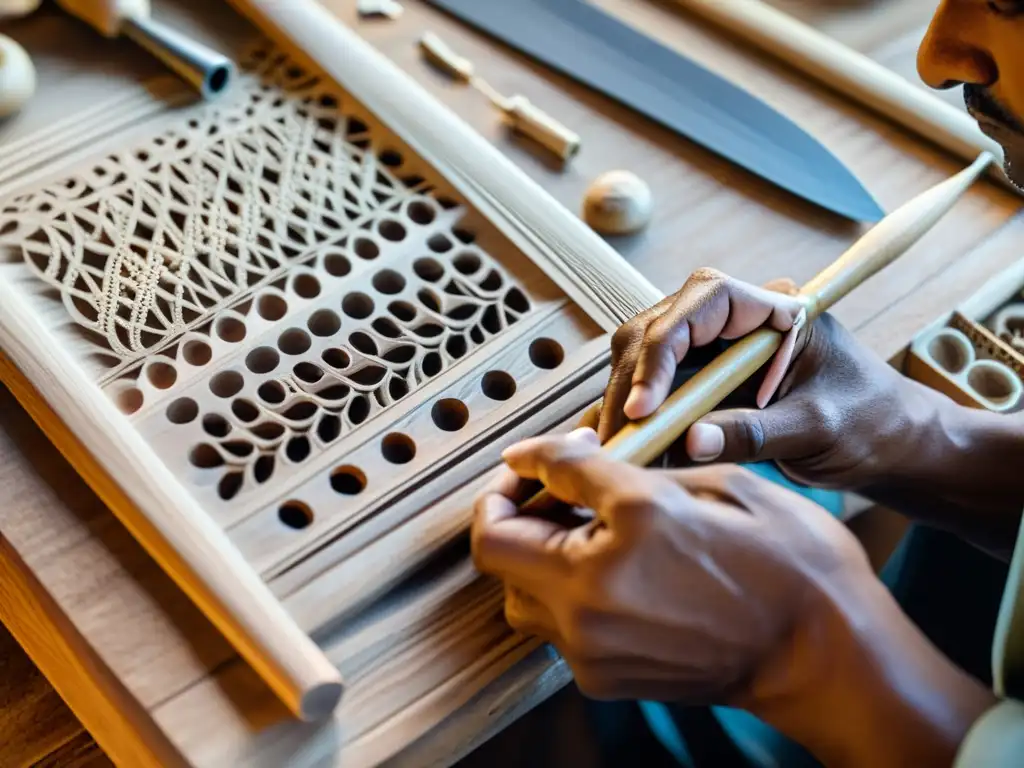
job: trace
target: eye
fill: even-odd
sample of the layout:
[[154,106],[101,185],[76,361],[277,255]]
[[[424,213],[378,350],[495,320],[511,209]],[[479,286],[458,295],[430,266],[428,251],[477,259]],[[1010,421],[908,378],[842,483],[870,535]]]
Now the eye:
[[990,11],[1004,18],[1012,18],[1020,15],[1024,15],[1024,2],[1021,0],[989,0],[985,3]]

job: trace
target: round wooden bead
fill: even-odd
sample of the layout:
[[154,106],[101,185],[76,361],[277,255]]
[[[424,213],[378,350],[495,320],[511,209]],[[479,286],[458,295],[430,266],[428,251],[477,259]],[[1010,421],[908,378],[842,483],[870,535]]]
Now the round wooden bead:
[[15,113],[33,96],[36,85],[35,69],[26,51],[15,40],[0,34],[0,117],[5,117]]
[[602,174],[590,185],[586,193],[583,206],[583,217],[585,222],[597,232],[614,235],[631,234],[643,228],[650,220],[652,209],[652,197],[650,189],[644,181],[631,172],[618,170]]

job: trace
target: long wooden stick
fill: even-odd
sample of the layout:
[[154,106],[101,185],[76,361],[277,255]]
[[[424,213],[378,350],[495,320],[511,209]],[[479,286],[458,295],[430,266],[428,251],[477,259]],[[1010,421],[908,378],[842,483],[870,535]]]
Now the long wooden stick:
[[[965,160],[972,160],[984,151],[1001,158],[1002,151],[998,144],[984,135],[969,115],[913,84],[877,62],[760,0],[672,0],[680,7],[770,54],[838,92],[853,98],[871,110],[906,127]],[[997,163],[991,169],[993,177],[1015,191]]]
[[[766,364],[782,344],[783,334],[764,327],[748,335],[734,344],[679,388],[649,417],[630,423],[604,444],[602,450],[610,458],[642,466],[649,464],[666,450],[696,421],[711,411]],[[833,263],[804,286],[798,295],[806,306],[808,323],[828,309],[835,303],[908,250],[944,216],[995,159],[985,152],[970,166],[913,199],[886,217]],[[521,510],[540,510],[552,499],[547,491],[543,490],[522,505]]]
[[320,720],[334,711],[342,692],[341,675],[314,642],[303,632],[207,512],[195,500],[105,394],[90,380],[65,346],[49,342],[45,323],[9,282],[0,279],[0,378],[8,382],[17,399],[136,539],[204,613],[297,717],[306,720]]

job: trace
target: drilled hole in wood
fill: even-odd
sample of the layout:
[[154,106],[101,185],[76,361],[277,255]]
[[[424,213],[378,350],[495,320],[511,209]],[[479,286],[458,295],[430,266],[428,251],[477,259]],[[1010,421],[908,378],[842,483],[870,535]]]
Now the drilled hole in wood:
[[400,153],[392,149],[384,149],[379,155],[380,161],[386,166],[394,168],[402,165],[403,159]]
[[436,352],[430,352],[423,358],[422,369],[424,374],[429,377],[437,375],[442,369],[442,357]]
[[408,302],[404,301],[393,301],[388,306],[388,311],[398,319],[404,322],[409,322],[415,319],[417,312],[415,306]]
[[298,463],[306,459],[310,454],[310,444],[308,438],[304,436],[298,436],[290,439],[286,447],[286,456],[293,462]]
[[313,513],[309,506],[300,501],[288,501],[281,505],[278,511],[279,520],[286,526],[293,529],[300,530],[309,526],[313,521]]
[[467,346],[465,338],[459,335],[452,335],[446,343],[446,350],[452,358],[457,359],[465,355],[467,351]]
[[284,401],[286,394],[284,386],[278,381],[267,381],[258,388],[257,393],[261,400],[269,404],[278,404]]
[[319,281],[315,276],[308,274],[299,274],[294,278],[292,286],[296,294],[305,299],[312,299],[319,295],[321,291],[321,287]]
[[341,432],[341,421],[338,416],[331,414],[325,414],[317,426],[317,434],[321,441],[326,444],[331,442],[339,437]]
[[421,303],[429,309],[435,312],[440,312],[441,308],[439,300],[434,292],[428,289],[424,288],[417,293],[417,297]]
[[182,358],[189,364],[195,366],[202,366],[208,363],[212,357],[212,350],[209,344],[200,340],[193,339],[185,343],[182,350]]
[[309,362],[300,362],[295,365],[292,370],[294,376],[305,383],[313,384],[320,380],[324,375],[322,370],[314,364]]
[[356,319],[364,319],[370,316],[374,310],[374,302],[369,296],[361,292],[353,292],[346,295],[342,302],[342,309],[344,313]]
[[260,296],[257,302],[257,313],[264,319],[270,321],[277,321],[284,317],[288,310],[288,305],[284,298],[274,294],[265,294]]
[[430,249],[437,253],[444,253],[452,249],[453,245],[452,241],[449,238],[442,234],[435,234],[428,239],[427,244]]
[[214,468],[224,464],[223,458],[217,450],[211,445],[204,443],[194,446],[189,455],[189,460],[192,465],[199,468]]
[[300,401],[291,406],[281,415],[284,419],[295,422],[299,422],[304,421],[310,418],[317,412],[318,408],[315,403]]
[[256,420],[260,414],[259,408],[254,404],[248,400],[242,399],[237,399],[232,402],[231,411],[241,421],[245,423],[250,423]]
[[335,277],[343,277],[347,275],[351,272],[351,264],[345,256],[336,252],[327,253],[323,258],[323,266],[326,272]]
[[246,335],[246,326],[242,321],[234,317],[222,317],[217,320],[215,327],[215,331],[219,338],[230,343],[237,343],[243,340]]
[[505,296],[505,304],[510,308],[520,314],[527,312],[529,309],[529,304],[524,294],[517,288],[512,288]]
[[539,338],[532,342],[529,349],[529,356],[534,365],[540,368],[550,370],[558,367],[562,362],[564,358],[564,351],[561,345],[555,340],[548,338]]
[[489,398],[494,400],[503,401],[510,399],[515,394],[517,386],[514,378],[506,372],[502,371],[490,371],[484,375],[481,384],[483,393]]
[[209,387],[212,393],[217,396],[223,398],[228,398],[232,397],[240,392],[244,384],[243,376],[235,371],[223,371],[218,373],[210,380]]
[[398,220],[390,219],[385,219],[379,223],[378,230],[381,236],[392,242],[400,242],[405,238],[407,233],[405,228]]
[[269,441],[275,440],[283,436],[286,431],[285,426],[273,421],[266,421],[251,427],[250,431],[258,438]]
[[298,355],[307,352],[311,345],[311,338],[307,332],[298,328],[291,328],[282,333],[278,340],[278,347],[282,353],[289,355]]
[[277,350],[271,347],[263,346],[253,350],[246,356],[245,363],[246,367],[255,374],[265,374],[274,370],[278,365],[280,361],[280,356]]
[[195,400],[187,397],[183,397],[172,402],[168,407],[166,413],[167,418],[171,423],[180,425],[189,423],[197,417],[199,412],[199,407]]
[[422,279],[431,282],[436,282],[442,278],[444,274],[444,268],[441,263],[434,259],[429,257],[423,257],[416,260],[413,265],[414,272]]
[[151,384],[158,389],[168,389],[175,383],[177,376],[176,368],[167,363],[158,361],[148,364],[146,371],[147,377]]
[[202,425],[205,432],[213,437],[222,438],[227,436],[231,430],[231,424],[222,416],[215,413],[205,414],[202,421]]
[[[353,243],[352,248],[353,252],[360,258],[366,260],[372,260],[377,258],[380,254],[380,250],[376,243],[369,239],[365,238],[356,238]],[[404,227],[402,231],[404,237]],[[398,226],[401,227],[400,223]]]
[[467,245],[472,243],[475,241],[476,237],[475,233],[465,228],[453,228],[452,233],[458,240]]
[[432,205],[422,200],[416,200],[409,204],[407,211],[410,218],[416,223],[422,225],[426,225],[432,222],[436,217],[436,212]]
[[372,326],[378,333],[385,337],[394,339],[401,337],[401,331],[395,323],[389,319],[381,317],[373,321]]
[[431,416],[436,426],[443,431],[454,432],[463,428],[469,420],[469,411],[467,406],[460,400],[452,398],[446,398],[435,403],[431,411]]
[[465,275],[472,275],[480,269],[482,262],[479,256],[470,252],[463,252],[453,258],[453,264],[457,271]]
[[227,501],[235,497],[241,488],[243,481],[243,473],[239,472],[234,472],[224,475],[218,485],[218,494],[221,499]]
[[330,478],[330,484],[332,489],[337,493],[344,495],[356,495],[363,491],[366,486],[366,479],[365,475],[359,468],[349,465],[336,468]]
[[343,350],[336,348],[330,348],[323,351],[321,358],[327,365],[336,370],[342,370],[346,368],[351,364],[351,360],[348,354]]
[[480,284],[481,288],[487,291],[497,291],[503,286],[503,280],[498,271],[492,269],[485,279]]
[[348,416],[349,420],[353,425],[357,425],[365,421],[369,415],[370,409],[369,402],[364,396],[360,396],[354,397],[350,403],[348,410]]
[[262,455],[256,460],[253,471],[254,478],[257,483],[262,484],[272,476],[274,469],[275,461],[273,455]]
[[406,282],[404,277],[399,273],[390,269],[385,269],[375,274],[372,282],[374,289],[383,294],[390,295],[401,293],[405,286]]
[[319,337],[330,337],[339,331],[341,326],[341,321],[339,316],[331,310],[327,309],[322,309],[313,313],[307,321],[307,326],[311,333]]
[[390,433],[383,438],[381,446],[383,457],[391,463],[398,464],[405,464],[410,462],[415,456],[416,449],[414,441],[407,435],[400,433]]
[[388,386],[388,391],[393,400],[397,401],[409,393],[409,386],[406,381],[397,377],[392,377]]

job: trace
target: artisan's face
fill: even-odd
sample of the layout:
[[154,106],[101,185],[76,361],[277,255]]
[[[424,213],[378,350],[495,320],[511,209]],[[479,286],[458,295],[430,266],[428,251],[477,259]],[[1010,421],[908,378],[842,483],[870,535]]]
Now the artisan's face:
[[984,132],[1003,146],[1007,172],[1017,185],[1024,186],[1024,0],[942,0],[918,54],[918,69],[923,81],[935,88],[948,88],[963,85],[966,105]]

